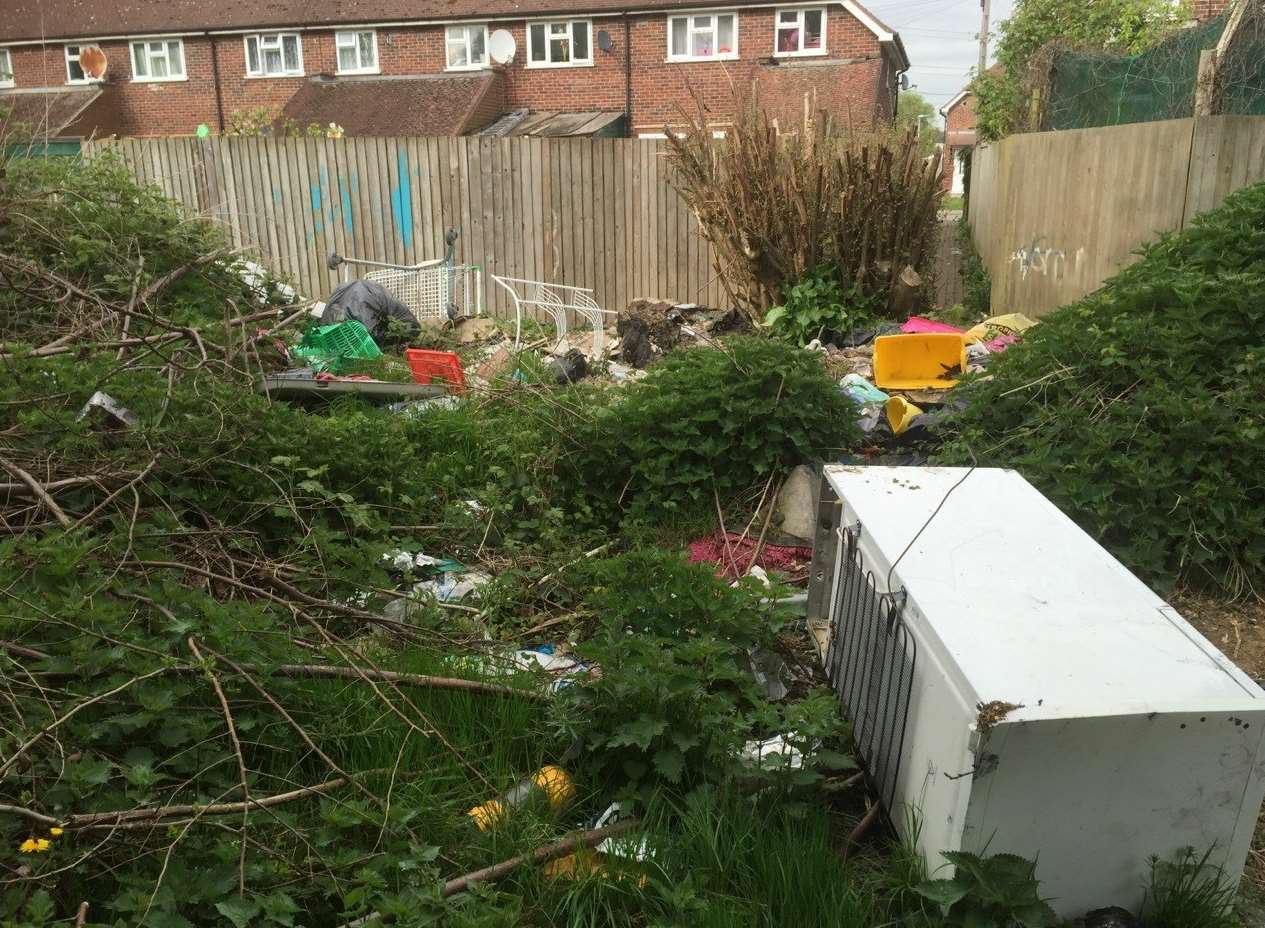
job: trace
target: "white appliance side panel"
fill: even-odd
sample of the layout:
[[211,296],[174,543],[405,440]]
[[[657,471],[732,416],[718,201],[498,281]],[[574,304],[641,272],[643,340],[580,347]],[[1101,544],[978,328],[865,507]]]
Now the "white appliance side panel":
[[1240,878],[1265,789],[1265,710],[1208,711],[1001,722],[982,738],[962,843],[963,849],[986,853],[1009,852],[1037,860],[1041,891],[1063,918],[1077,917],[1094,908],[1117,905],[1136,911],[1142,901],[1150,854],[1169,860],[1186,847],[1213,851],[1211,860],[1235,880]]

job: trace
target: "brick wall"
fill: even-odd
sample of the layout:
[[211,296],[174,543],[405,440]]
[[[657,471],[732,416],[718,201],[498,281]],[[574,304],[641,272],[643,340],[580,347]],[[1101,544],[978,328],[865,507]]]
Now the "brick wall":
[[[781,120],[799,121],[804,92],[815,92],[817,105],[844,121],[871,123],[877,116],[890,116],[896,76],[873,34],[839,6],[829,7],[826,56],[773,60],[775,10],[744,10],[739,13],[738,61],[667,63],[667,18],[663,14],[628,17],[632,54],[632,132],[651,132],[684,122],[682,112],[695,116],[701,99],[709,122],[723,125],[731,120],[735,103],[758,85],[764,104]],[[305,78],[246,77],[244,39],[239,35],[185,37],[186,81],[134,82],[128,42],[101,43],[110,65],[106,80],[110,119],[76,127],[76,132],[128,135],[191,135],[201,123],[215,129],[235,111],[263,107],[279,110],[305,79],[337,72],[334,30],[300,33]],[[508,28],[518,43],[518,56],[502,73],[500,96],[489,98],[506,109],[621,110],[625,108],[625,21],[621,16],[592,19],[592,66],[528,69],[526,23],[492,23],[491,28]],[[385,75],[435,74],[445,70],[444,27],[381,28],[377,33],[378,64]],[[61,86],[67,78],[62,44],[44,47],[22,46],[11,49],[18,88]],[[614,46],[608,53],[598,48],[597,33],[606,30]],[[213,58],[218,67],[220,103],[216,99]]]
[[1215,18],[1225,11],[1229,4],[1229,0],[1193,0],[1192,7],[1192,12],[1195,19],[1202,22]]
[[945,143],[942,149],[942,187],[947,191],[951,186],[955,159],[958,149],[969,146],[954,144],[953,133],[974,129],[976,125],[975,96],[969,94],[950,109],[945,119]]

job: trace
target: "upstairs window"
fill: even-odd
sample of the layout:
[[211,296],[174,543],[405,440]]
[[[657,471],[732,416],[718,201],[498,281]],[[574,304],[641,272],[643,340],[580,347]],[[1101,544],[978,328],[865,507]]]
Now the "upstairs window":
[[669,39],[668,60],[673,61],[721,60],[737,58],[737,15],[733,13],[679,16],[669,18]]
[[296,33],[274,33],[267,34],[249,35],[245,37],[247,75],[251,77],[280,76],[303,76],[300,40]]
[[133,74],[133,81],[159,81],[184,80],[186,75],[182,39],[133,42],[131,46]]
[[541,22],[530,23],[528,27],[529,41],[528,67],[535,67],[592,65],[592,59],[590,38],[591,32],[591,23],[585,19],[571,21]]
[[481,25],[467,25],[449,26],[446,31],[446,61],[448,70],[470,70],[482,68],[487,65],[487,26]]
[[366,73],[378,73],[378,64],[376,50],[376,33],[371,29],[361,31],[340,31],[335,34],[338,73],[343,74]]
[[65,55],[67,67],[67,82],[74,84],[93,83],[100,81],[87,76],[80,64],[80,51],[91,47],[92,43],[85,43],[81,45],[65,45]]
[[4,48],[0,48],[0,88],[15,87],[15,82],[11,54],[9,50]]
[[779,10],[777,14],[775,40],[775,56],[814,55],[826,54],[825,34],[826,17],[824,8]]

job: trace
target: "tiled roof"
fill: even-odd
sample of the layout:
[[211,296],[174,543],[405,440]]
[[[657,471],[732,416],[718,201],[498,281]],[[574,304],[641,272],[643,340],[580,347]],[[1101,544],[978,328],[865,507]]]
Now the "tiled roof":
[[538,137],[611,137],[622,133],[624,113],[617,111],[577,111],[573,112],[517,110],[506,114],[477,134],[492,137],[529,136]]
[[488,72],[474,75],[364,78],[307,81],[290,99],[281,112],[281,118],[291,120],[301,128],[314,123],[321,126],[336,122],[351,137],[450,135],[460,135],[479,126],[468,125],[483,95],[490,90],[497,76]]
[[57,137],[103,93],[99,86],[70,88],[45,88],[15,91],[0,91],[0,127],[21,125],[41,135]]
[[754,5],[768,0],[647,0],[337,0],[165,0],[3,0],[4,15],[0,17],[0,42],[21,40],[79,38],[262,28],[288,26],[355,24],[436,19],[512,18],[560,13],[577,14],[634,10]]

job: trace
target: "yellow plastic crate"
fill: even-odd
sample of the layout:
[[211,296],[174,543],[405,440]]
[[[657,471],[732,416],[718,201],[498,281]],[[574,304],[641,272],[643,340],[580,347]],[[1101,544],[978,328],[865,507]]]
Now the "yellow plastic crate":
[[910,333],[875,338],[873,359],[874,381],[879,388],[886,390],[946,389],[953,386],[966,368],[968,362],[965,341],[960,333]]

